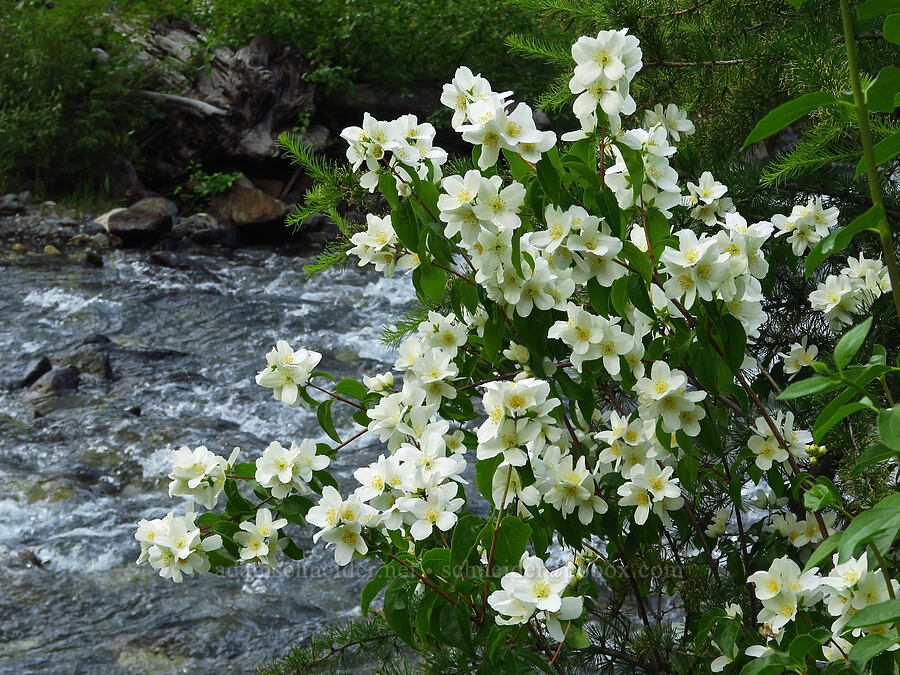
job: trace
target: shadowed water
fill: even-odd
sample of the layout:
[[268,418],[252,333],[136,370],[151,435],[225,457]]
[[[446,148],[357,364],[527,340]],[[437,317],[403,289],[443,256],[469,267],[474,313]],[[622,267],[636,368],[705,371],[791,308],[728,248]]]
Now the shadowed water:
[[[137,520],[183,510],[183,502],[167,497],[168,452],[182,445],[204,445],[225,457],[236,444],[244,449],[242,461],[255,459],[270,440],[324,440],[312,413],[283,406],[252,381],[277,338],[323,353],[321,368],[342,377],[385,371],[394,358],[378,342],[380,326],[401,311],[413,294],[408,279],[389,280],[353,269],[308,280],[302,272],[302,259],[244,250],[232,260],[214,253],[190,255],[186,271],[148,265],[145,253],[114,252],[101,270],[41,256],[0,260],[0,351],[5,365],[25,354],[47,354],[57,365],[65,365],[65,354],[92,334],[108,335],[115,382],[84,374],[78,391],[40,407],[41,417],[19,392],[0,392],[0,646],[0,672],[52,673],[246,672],[334,619],[358,613],[359,594],[369,568],[338,570],[330,553],[310,543],[311,531],[291,532],[308,554],[301,562],[284,559],[275,574],[262,567],[244,567],[225,577],[188,577],[181,585],[159,578],[149,566],[134,565],[140,548],[133,537]],[[331,469],[343,486],[351,486],[353,469],[378,455],[378,448],[359,442],[346,448]],[[335,404],[335,420],[343,437],[354,428],[348,411]]]

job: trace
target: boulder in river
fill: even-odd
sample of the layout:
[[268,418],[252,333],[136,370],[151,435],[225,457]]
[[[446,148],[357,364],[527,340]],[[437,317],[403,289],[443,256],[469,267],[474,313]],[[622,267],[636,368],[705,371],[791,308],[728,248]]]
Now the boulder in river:
[[14,363],[8,370],[3,379],[3,384],[8,390],[12,390],[29,386],[35,382],[43,375],[51,370],[52,366],[48,357],[44,355],[26,357],[18,363]]
[[236,181],[228,191],[214,198],[211,205],[211,210],[221,222],[231,225],[243,225],[280,220],[288,209],[287,205],[257,187],[248,178],[242,177]]
[[177,212],[177,206],[169,200],[157,197],[151,197],[140,200],[126,209],[115,209],[101,216],[96,219],[109,234],[120,238],[127,244],[139,244],[154,240],[162,234],[171,230],[174,216]]
[[42,376],[28,388],[22,400],[30,402],[39,402],[77,389],[79,382],[79,369],[73,366],[53,368]]
[[65,357],[65,362],[74,367],[81,373],[86,374],[96,375],[110,381],[116,379],[112,368],[108,351],[105,345],[94,343],[80,345]]

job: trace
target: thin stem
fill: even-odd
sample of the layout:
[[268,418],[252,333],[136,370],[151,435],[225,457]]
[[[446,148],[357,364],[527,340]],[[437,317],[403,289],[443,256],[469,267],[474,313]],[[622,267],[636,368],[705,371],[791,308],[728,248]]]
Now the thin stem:
[[369,431],[367,427],[366,427],[356,434],[341,443],[332,450],[338,451],[350,443],[363,435]]
[[[512,466],[509,466],[506,480],[506,484],[493,531],[486,569],[485,576],[489,577],[492,566],[500,524],[503,514],[511,481]],[[478,623],[483,622],[486,611],[489,586],[489,580],[487,577],[484,582],[482,604],[478,619]]]
[[[843,28],[850,78],[860,130],[860,138],[865,162],[868,185],[873,207],[883,206],[883,199],[874,152],[874,146],[870,128],[868,114],[860,80],[856,49],[856,40],[851,9],[849,0],[840,0]],[[898,320],[900,320],[900,275],[891,237],[891,230],[885,214],[877,223],[879,237],[891,283],[893,300]]]
[[335,399],[361,410],[365,411],[367,408],[357,403],[343,397],[333,392],[331,392],[310,382],[306,382],[308,386],[328,395]]
[[426,577],[418,572],[404,561],[389,553],[389,557],[399,563],[426,585],[440,595],[454,606],[458,603],[451,597]]
[[891,577],[886,563],[881,553],[873,541],[869,541],[869,546],[878,562],[883,574],[887,588],[889,596],[892,600],[896,599]]

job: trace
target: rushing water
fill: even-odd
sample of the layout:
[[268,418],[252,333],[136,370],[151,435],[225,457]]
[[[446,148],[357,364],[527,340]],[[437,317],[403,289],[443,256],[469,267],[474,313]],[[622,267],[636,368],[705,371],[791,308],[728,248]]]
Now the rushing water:
[[[66,353],[97,332],[111,338],[115,382],[85,374],[77,393],[61,398],[37,417],[34,406],[22,400],[22,391],[0,395],[0,673],[92,673],[243,672],[281,653],[328,622],[357,612],[365,568],[338,570],[329,552],[311,544],[309,531],[294,534],[308,554],[301,562],[285,560],[274,574],[261,567],[242,567],[227,576],[188,577],[181,585],[159,578],[151,568],[133,564],[140,550],[133,536],[137,520],[183,509],[183,502],[167,497],[168,452],[182,445],[205,445],[226,457],[235,444],[243,447],[243,461],[253,460],[270,440],[324,439],[311,412],[284,407],[252,381],[277,337],[324,354],[321,367],[341,377],[384,371],[393,359],[377,339],[381,325],[402,310],[413,294],[408,279],[388,280],[353,269],[309,280],[302,273],[302,259],[244,250],[232,259],[213,253],[191,255],[185,270],[150,265],[144,252],[114,252],[101,270],[47,257],[0,260],[0,351],[6,364],[24,354],[44,353],[63,366]],[[349,486],[353,469],[379,452],[358,442],[348,447],[331,468],[340,482]],[[346,432],[353,426],[348,415],[335,406],[336,421]],[[149,359],[141,355],[146,349],[175,351]]]

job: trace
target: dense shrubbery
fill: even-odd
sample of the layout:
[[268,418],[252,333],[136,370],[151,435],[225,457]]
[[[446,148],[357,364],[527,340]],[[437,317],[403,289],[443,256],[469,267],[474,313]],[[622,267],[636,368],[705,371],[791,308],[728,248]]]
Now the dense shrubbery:
[[[779,106],[756,125],[746,142],[762,139],[817,110],[845,110],[857,118],[871,206],[861,216],[845,221],[828,199],[809,195],[787,213],[749,221],[736,210],[726,186],[707,172],[683,182],[671,163],[694,124],[676,105],[639,111],[630,91],[643,63],[639,41],[624,29],[580,37],[572,47],[568,89],[578,127],[561,136],[535,128],[530,108],[461,66],[440,99],[453,113],[452,126],[474,147],[472,158],[449,161],[431,126],[408,114],[388,123],[370,116],[343,131],[350,168],[330,166],[285,135],[281,144],[321,183],[312,194],[343,234],[308,270],[315,273],[352,259],[386,274],[410,272],[418,301],[384,336],[398,348],[393,370],[354,381],[317,370],[323,355],[279,340],[255,380],[286,405],[315,407],[318,425],[331,442],[273,440],[253,462],[237,463],[239,448],[227,459],[203,447],[173,451],[169,494],[192,499],[183,515],[140,521],[140,558],[166,578],[303,556],[290,525],[310,526],[341,567],[360,557],[383,563],[361,593],[363,615],[383,591],[382,617],[333,629],[284,661],[286,669],[326,668],[361,643],[387,661],[382,669],[444,673],[591,672],[894,673],[898,662],[900,607],[896,547],[900,530],[900,493],[882,479],[887,497],[854,494],[852,478],[895,479],[900,448],[900,409],[894,398],[900,367],[895,339],[883,344],[872,330],[876,317],[895,325],[900,309],[900,277],[881,188],[900,145],[873,146],[867,108],[884,113],[896,108],[900,71],[888,65],[865,91],[857,71],[851,6],[840,0],[851,90],[845,97],[818,90]],[[768,306],[785,271],[811,280],[804,313],[819,314],[836,345],[821,350],[797,329],[773,337]],[[377,460],[354,471],[354,491],[342,494],[328,468],[368,433],[386,446]],[[376,192],[364,224],[342,220],[336,202]],[[877,233],[879,256],[850,255],[849,245]],[[354,429],[337,429],[331,415],[333,405],[351,407]],[[900,13],[885,20],[885,35],[900,44]],[[872,0],[859,11],[885,12],[883,0]],[[827,460],[851,463],[836,472]],[[197,515],[193,502],[212,510]]]
[[[130,90],[143,87],[153,75],[135,59],[130,37],[113,29],[112,19],[136,29],[164,16],[180,16],[193,20],[210,32],[209,50],[221,44],[244,46],[256,35],[273,34],[280,42],[298,44],[314,65],[309,78],[331,90],[346,91],[353,81],[366,81],[393,95],[417,86],[434,86],[445,79],[465,59],[506,84],[531,92],[545,66],[534,62],[525,68],[506,60],[503,38],[513,31],[534,31],[536,21],[520,13],[509,13],[503,2],[484,3],[470,0],[454,3],[408,0],[392,3],[375,0],[296,2],[292,0],[225,0],[214,5],[193,0],[133,1],[114,6],[101,0],[44,2],[1,0],[0,15],[0,184],[10,191],[25,185],[42,190],[79,185],[90,190],[102,189],[111,170],[110,161],[116,153],[133,160],[139,157],[138,135],[154,112],[154,104],[128,94]],[[439,39],[442,49],[432,49]]]
[[132,50],[126,37],[116,32],[109,22],[103,0],[63,0],[55,3],[3,0],[0,4],[0,173],[0,187],[8,191],[26,185],[40,189],[47,186],[78,183],[89,189],[102,189],[114,154],[134,155],[137,150],[133,134],[152,113],[152,107],[128,96],[129,89],[142,86],[149,74],[134,63]]

